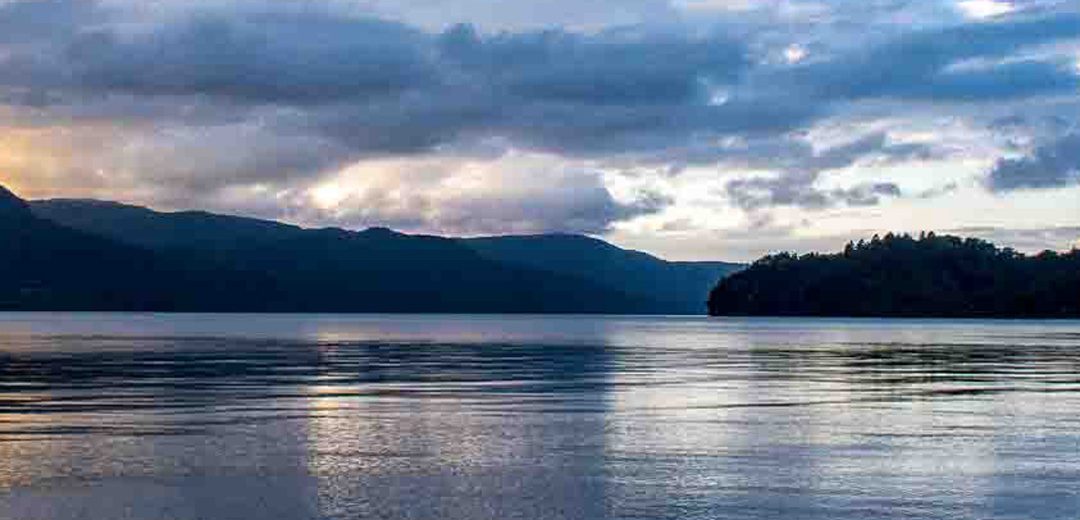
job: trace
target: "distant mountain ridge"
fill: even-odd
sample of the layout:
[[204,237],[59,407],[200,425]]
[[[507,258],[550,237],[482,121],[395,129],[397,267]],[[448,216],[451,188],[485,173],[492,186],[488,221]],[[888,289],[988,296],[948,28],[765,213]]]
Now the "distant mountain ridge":
[[578,276],[637,295],[655,299],[669,312],[677,314],[698,314],[704,312],[706,299],[710,289],[723,277],[742,268],[740,264],[721,262],[669,262],[643,252],[623,249],[601,240],[581,235],[550,234],[540,235],[486,237],[461,240],[486,257],[506,263]]
[[[624,250],[589,237],[566,235],[457,239],[403,234],[379,227],[357,232],[333,228],[309,229],[277,222],[194,211],[168,213],[112,202],[72,199],[23,202],[12,194],[10,204],[22,207],[43,234],[73,232],[99,240],[100,247],[121,248],[177,271],[200,272],[199,281],[188,275],[187,288],[157,288],[166,302],[145,307],[164,310],[238,310],[314,312],[408,312],[703,313],[708,289],[720,277],[740,267],[736,264],[667,262],[640,252]],[[209,287],[208,294],[238,290],[239,294],[212,304],[199,302],[199,287]],[[76,262],[55,266],[70,271],[87,270]],[[21,308],[17,298],[5,307]],[[664,287],[654,295],[649,288]],[[215,281],[218,271],[226,275]]]
[[263,243],[299,237],[305,230],[297,226],[271,221],[245,217],[222,215],[199,211],[159,212],[142,207],[115,202],[90,199],[52,199],[28,202],[34,215],[65,226],[109,237],[143,247],[158,249],[189,248],[214,248],[229,247],[239,242]]

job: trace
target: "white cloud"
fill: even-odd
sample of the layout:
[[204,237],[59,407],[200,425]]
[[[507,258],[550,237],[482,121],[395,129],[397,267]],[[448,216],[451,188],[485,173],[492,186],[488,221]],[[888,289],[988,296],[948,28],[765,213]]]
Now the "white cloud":
[[607,231],[613,223],[661,211],[669,202],[654,192],[630,191],[615,193],[607,187],[602,172],[585,162],[565,160],[552,155],[521,152],[510,152],[496,159],[479,159],[456,156],[367,160],[352,165],[304,190],[311,210],[302,219],[356,228],[376,225],[396,227],[404,230],[462,235],[505,233],[577,232],[594,234]]
[[1016,9],[1011,2],[998,0],[962,0],[957,3],[957,6],[964,15],[974,19],[984,19],[991,18],[1007,14],[1012,12]]

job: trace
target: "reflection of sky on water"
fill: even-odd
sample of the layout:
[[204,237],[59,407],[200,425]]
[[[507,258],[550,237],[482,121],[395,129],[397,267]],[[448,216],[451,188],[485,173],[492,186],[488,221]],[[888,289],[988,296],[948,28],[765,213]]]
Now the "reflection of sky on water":
[[[652,465],[616,465],[632,475],[619,496],[631,497],[647,488],[654,499],[622,516],[661,518],[1002,518],[1065,518],[1080,510],[1080,456],[1075,414],[1080,406],[1080,358],[1074,349],[1080,337],[1070,325],[1048,326],[1041,335],[1016,322],[995,327],[931,323],[929,330],[891,331],[895,324],[886,324],[887,344],[859,324],[853,329],[767,330],[755,337],[737,335],[722,348],[677,348],[678,354],[646,348],[631,354],[642,357],[633,366],[666,368],[658,373],[648,370],[648,384],[633,385],[633,372],[621,371],[615,380],[614,412],[626,426],[612,430],[609,449],[632,461],[648,457]],[[1027,344],[998,344],[1004,338]],[[1002,480],[1013,481],[1007,490],[1000,489]],[[614,503],[640,503],[628,498]]]
[[800,519],[939,518],[1069,518],[1080,509],[1080,324],[1074,322],[985,322],[838,320],[714,320],[690,318],[535,317],[42,315],[0,315],[0,518],[39,519],[96,518],[591,518],[796,518]]
[[[422,348],[406,345],[337,345],[325,349],[331,369],[323,373],[314,398],[309,440],[313,473],[319,477],[323,513],[333,518],[604,518],[606,501],[603,491],[603,442],[606,375],[610,370],[607,350],[601,347],[481,345],[428,345]],[[374,373],[382,393],[376,396],[354,391]]]
[[[0,362],[4,390],[0,402],[0,487],[8,489],[7,496],[0,495],[0,518],[22,519],[275,518],[317,518],[318,510],[316,481],[306,472],[305,450],[299,449],[306,438],[306,412],[293,399],[264,391],[255,406],[248,405],[244,395],[260,391],[246,388],[243,380],[273,364],[267,359],[236,362],[240,358],[215,347],[188,345],[196,350],[163,351],[154,342],[135,344],[115,338],[86,339],[103,350],[87,349],[76,353],[51,349],[33,356],[23,352]],[[32,400],[23,399],[7,385],[12,380],[22,381],[22,387],[34,388]]]

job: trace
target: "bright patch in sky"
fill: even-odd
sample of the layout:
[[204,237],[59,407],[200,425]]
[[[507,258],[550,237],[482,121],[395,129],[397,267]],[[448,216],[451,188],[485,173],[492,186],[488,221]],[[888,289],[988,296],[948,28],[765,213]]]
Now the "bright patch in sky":
[[312,188],[309,192],[312,200],[317,207],[323,210],[331,210],[335,208],[345,200],[348,194],[339,183],[332,181]]
[[673,4],[682,9],[693,11],[710,11],[714,10],[725,11],[744,11],[753,8],[755,4],[753,0],[675,0]]
[[797,63],[805,59],[808,53],[805,48],[797,44],[793,44],[786,48],[784,52],[784,56],[788,63]]
[[963,0],[957,4],[963,13],[971,18],[982,19],[1000,16],[1012,12],[1015,8],[1010,2],[993,0]]

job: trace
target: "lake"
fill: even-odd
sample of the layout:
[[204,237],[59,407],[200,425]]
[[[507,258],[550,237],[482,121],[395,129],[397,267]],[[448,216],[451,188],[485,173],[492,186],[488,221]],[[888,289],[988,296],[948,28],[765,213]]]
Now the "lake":
[[1073,519],[1080,518],[1080,321],[841,320],[833,319],[713,319],[696,317],[156,315],[0,313],[0,520],[357,519]]

